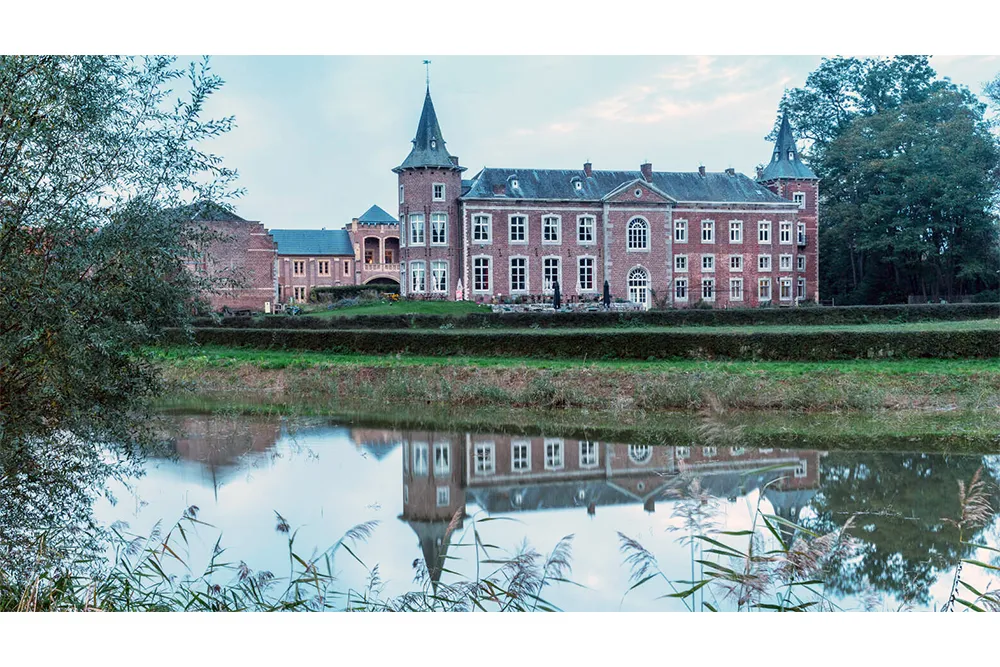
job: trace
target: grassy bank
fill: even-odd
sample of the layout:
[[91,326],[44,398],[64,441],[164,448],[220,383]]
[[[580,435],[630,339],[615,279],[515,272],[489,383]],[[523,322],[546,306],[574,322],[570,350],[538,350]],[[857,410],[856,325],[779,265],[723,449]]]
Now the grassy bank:
[[332,404],[348,403],[366,405],[583,409],[592,411],[629,413],[700,409],[713,404],[732,410],[831,411],[924,410],[965,410],[991,412],[995,417],[1000,403],[1000,359],[972,360],[930,359],[832,362],[592,361],[550,361],[510,358],[371,356],[221,348],[176,347],[153,351],[154,358],[163,369],[173,393],[255,395]]

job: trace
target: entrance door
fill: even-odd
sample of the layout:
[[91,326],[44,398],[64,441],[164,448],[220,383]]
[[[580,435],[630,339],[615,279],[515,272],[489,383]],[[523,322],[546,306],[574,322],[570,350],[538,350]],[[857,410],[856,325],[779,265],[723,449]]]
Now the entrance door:
[[637,267],[630,271],[628,278],[628,285],[629,301],[640,304],[647,309],[649,308],[649,276],[645,269]]

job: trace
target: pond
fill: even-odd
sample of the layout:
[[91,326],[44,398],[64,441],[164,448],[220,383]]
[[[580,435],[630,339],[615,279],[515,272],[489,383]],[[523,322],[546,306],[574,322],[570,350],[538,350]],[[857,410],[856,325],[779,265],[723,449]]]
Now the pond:
[[[766,449],[693,443],[688,448],[574,440],[550,433],[533,437],[483,433],[394,430],[313,418],[178,415],[170,417],[176,456],[148,460],[144,476],[111,489],[117,502],[99,499],[94,512],[103,523],[126,522],[131,533],[147,535],[158,521],[169,526],[194,505],[202,525],[187,535],[187,562],[195,572],[207,563],[218,539],[228,560],[280,576],[289,576],[289,536],[294,534],[294,551],[305,559],[334,545],[354,525],[377,520],[368,536],[333,554],[339,591],[366,591],[378,566],[374,591],[386,600],[417,589],[431,591],[495,571],[513,555],[534,548],[544,559],[568,535],[566,582],[547,581],[541,605],[567,610],[675,611],[737,608],[725,586],[709,585],[685,599],[664,596],[705,578],[706,560],[731,568],[733,560],[693,534],[703,534],[744,552],[752,529],[760,538],[760,554],[801,538],[837,531],[850,520],[851,548],[827,555],[821,584],[811,584],[832,607],[852,610],[937,609],[949,599],[956,565],[965,557],[989,562],[992,552],[961,541],[998,546],[1000,529],[996,515],[963,536],[946,519],[960,516],[959,481],[967,485],[979,469],[995,493],[1000,456]],[[962,579],[982,592],[991,584],[990,570],[966,567]],[[631,589],[633,584],[655,572],[662,573]],[[763,602],[782,591],[762,591]],[[291,528],[287,533],[277,529],[282,520]]]

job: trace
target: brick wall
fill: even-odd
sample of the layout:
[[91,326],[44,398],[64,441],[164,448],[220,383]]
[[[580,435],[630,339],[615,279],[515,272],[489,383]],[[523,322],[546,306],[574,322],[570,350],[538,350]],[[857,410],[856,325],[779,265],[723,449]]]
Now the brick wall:
[[[295,296],[296,287],[303,289],[307,300],[312,287],[325,287],[355,284],[355,260],[353,256],[315,255],[316,256],[280,255],[277,258],[278,269],[279,299],[282,303],[286,303]],[[295,269],[297,261],[303,272],[296,276]],[[320,269],[328,269],[324,274]],[[347,264],[346,276],[344,269]]]
[[213,293],[204,295],[215,311],[225,307],[258,311],[264,311],[266,304],[273,305],[276,299],[274,270],[275,244],[268,230],[259,222],[235,221],[200,222],[206,229],[219,235],[219,239],[212,242],[204,249],[198,270],[209,276],[226,280],[237,277],[239,287],[224,287]]
[[[437,296],[454,300],[458,283],[463,278],[462,253],[463,241],[459,202],[461,191],[461,173],[453,169],[422,168],[405,170],[398,175],[398,184],[404,188],[403,200],[399,205],[402,270],[409,272],[408,263],[413,261],[422,262],[425,272],[425,288],[422,292],[410,294],[410,276],[406,275],[401,285],[402,292],[414,298]],[[439,245],[431,244],[431,215],[435,213],[444,213],[447,217],[446,243]],[[435,261],[447,262],[447,291],[435,294],[432,289],[431,264]],[[424,238],[422,243],[413,244],[410,236],[409,215],[423,214],[424,226]],[[439,201],[433,198],[433,184],[445,185],[444,199]]]

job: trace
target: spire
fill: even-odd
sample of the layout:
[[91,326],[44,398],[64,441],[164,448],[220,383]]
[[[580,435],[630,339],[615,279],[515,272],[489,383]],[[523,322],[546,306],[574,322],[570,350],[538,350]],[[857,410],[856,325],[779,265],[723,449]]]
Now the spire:
[[413,147],[407,157],[399,167],[392,170],[397,173],[409,168],[428,167],[447,168],[465,171],[457,165],[457,159],[453,159],[446,150],[444,141],[431,97],[428,84],[423,107],[415,137],[412,141]]
[[771,161],[764,169],[758,181],[766,181],[778,179],[817,179],[815,173],[802,162],[799,154],[786,111],[783,114]]

